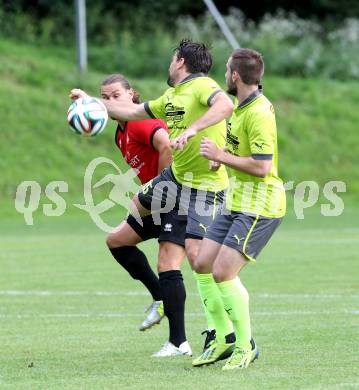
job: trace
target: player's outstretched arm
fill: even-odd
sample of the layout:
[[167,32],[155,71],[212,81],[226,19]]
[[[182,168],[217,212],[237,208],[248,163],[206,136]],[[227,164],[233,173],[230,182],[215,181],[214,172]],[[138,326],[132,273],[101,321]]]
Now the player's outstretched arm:
[[272,165],[272,160],[257,160],[252,157],[245,157],[235,156],[223,150],[218,148],[211,140],[205,137],[201,143],[200,150],[200,154],[210,160],[212,160],[230,167],[257,177],[264,177],[270,172]]
[[[135,120],[148,119],[149,116],[144,108],[144,104],[136,104],[128,101],[124,99],[123,101],[118,99],[116,101],[112,100],[104,99],[100,99],[106,107],[109,115],[112,119],[123,121]],[[89,96],[85,91],[76,88],[71,90],[69,96],[73,101],[82,98]]]
[[176,139],[172,141],[173,148],[181,150],[187,143],[189,139],[194,136],[200,131],[209,127],[225,119],[231,115],[234,107],[232,102],[228,96],[224,92],[220,92],[214,96],[211,102],[211,106],[206,113],[193,123],[181,136]]
[[102,99],[103,104],[105,105],[109,115],[113,119],[123,121],[141,120],[150,118],[149,114],[146,111],[143,103],[139,104],[134,103],[124,99],[123,101],[119,99],[115,100],[110,100]]

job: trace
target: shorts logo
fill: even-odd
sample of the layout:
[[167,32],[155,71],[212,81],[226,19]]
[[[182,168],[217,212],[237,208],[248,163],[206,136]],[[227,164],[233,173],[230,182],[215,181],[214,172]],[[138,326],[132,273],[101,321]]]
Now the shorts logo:
[[200,223],[199,226],[200,227],[206,232],[207,230],[207,228],[204,224]]
[[150,188],[152,188],[152,180],[143,185],[142,189],[142,193],[145,194],[149,191]]
[[239,239],[238,235],[234,235],[233,237],[237,240],[238,246],[240,243],[240,241],[244,239],[244,237],[240,238]]
[[167,232],[171,232],[172,230],[172,224],[168,223],[166,225],[165,223],[164,231]]

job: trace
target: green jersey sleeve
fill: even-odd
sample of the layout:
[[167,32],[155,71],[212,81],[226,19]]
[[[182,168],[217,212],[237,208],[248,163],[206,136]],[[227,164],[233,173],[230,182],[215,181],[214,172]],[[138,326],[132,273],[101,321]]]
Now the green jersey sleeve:
[[205,106],[209,106],[211,105],[211,101],[216,94],[224,91],[222,91],[222,90],[216,82],[210,78],[204,77],[197,85],[197,96],[201,104]]
[[144,107],[149,116],[154,119],[157,118],[161,119],[165,119],[165,111],[164,96],[166,95],[162,95],[162,96],[154,100],[150,100],[150,101],[144,103]]
[[257,111],[252,113],[248,121],[248,125],[247,129],[249,146],[253,159],[271,160],[275,151],[276,139],[276,124],[275,117],[272,106],[264,110]]

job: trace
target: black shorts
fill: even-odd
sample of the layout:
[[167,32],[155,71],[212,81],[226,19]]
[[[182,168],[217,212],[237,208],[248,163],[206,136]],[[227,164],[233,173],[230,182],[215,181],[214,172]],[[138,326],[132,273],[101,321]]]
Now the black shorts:
[[220,191],[216,192],[200,190],[184,186],[177,182],[172,172],[171,168],[167,168],[156,177],[144,185],[138,195],[139,201],[143,207],[154,212],[160,211],[165,213],[175,211],[180,216],[185,216],[187,219],[186,234],[186,238],[202,239],[217,214],[222,208],[224,197],[224,191]]
[[156,224],[151,214],[142,218],[142,226],[137,221],[134,216],[130,215],[127,218],[127,222],[131,227],[142,239],[144,241],[154,238],[158,239],[158,242],[165,241],[174,243],[184,247],[185,243],[185,237],[187,218],[178,214],[175,210],[166,214],[160,214],[160,224]]
[[239,212],[224,210],[227,212],[217,216],[214,222],[208,230],[205,237],[211,240],[234,249],[241,253],[249,260],[255,261],[256,258],[267,243],[275,231],[282,221],[282,218],[268,218],[257,215],[251,215]]

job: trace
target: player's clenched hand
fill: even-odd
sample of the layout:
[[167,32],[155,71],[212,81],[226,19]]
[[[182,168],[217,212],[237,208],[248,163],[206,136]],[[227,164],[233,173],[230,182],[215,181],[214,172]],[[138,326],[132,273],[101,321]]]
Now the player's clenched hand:
[[219,158],[222,151],[222,150],[217,147],[215,143],[208,138],[204,137],[201,142],[200,147],[200,155],[206,158],[215,162],[219,162]]
[[79,89],[76,88],[71,90],[69,95],[70,99],[74,101],[80,98],[83,98],[88,96],[87,93],[80,89]]
[[182,135],[178,137],[173,140],[172,139],[171,145],[174,150],[182,150],[184,147],[188,142],[189,138],[190,138],[196,135],[198,133],[194,130],[188,129],[186,131],[181,134]]
[[221,164],[221,163],[215,161],[209,160],[209,170],[213,171],[217,171],[220,168]]

